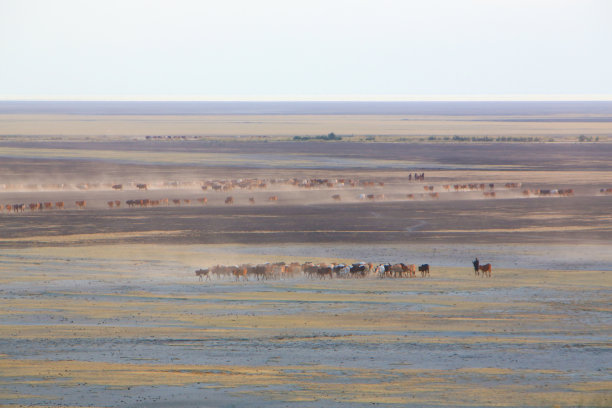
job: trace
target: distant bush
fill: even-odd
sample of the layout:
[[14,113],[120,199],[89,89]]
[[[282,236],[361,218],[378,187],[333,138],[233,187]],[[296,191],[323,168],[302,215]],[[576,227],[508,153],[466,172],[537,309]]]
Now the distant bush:
[[294,135],[293,140],[297,141],[316,140],[332,141],[336,141],[343,140],[341,136],[334,135],[336,134],[332,132],[327,135],[311,136],[295,136]]
[[588,142],[599,141],[599,137],[596,137],[595,139],[591,136],[580,135],[578,138],[579,142]]

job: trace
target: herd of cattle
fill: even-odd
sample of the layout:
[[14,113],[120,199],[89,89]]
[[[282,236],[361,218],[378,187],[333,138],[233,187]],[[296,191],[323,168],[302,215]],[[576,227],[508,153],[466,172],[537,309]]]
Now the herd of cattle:
[[[304,188],[313,188],[318,186],[335,187],[343,186],[360,187],[367,187],[384,186],[384,182],[367,181],[352,179],[321,179],[317,178],[303,179],[246,179],[207,181],[201,182],[201,189],[215,191],[229,191],[235,188],[245,189],[260,188],[265,188],[270,184],[277,184],[286,183]],[[423,185],[424,193],[420,194],[410,193],[406,194],[406,198],[410,200],[421,199],[436,199],[440,198],[439,190],[446,192],[460,192],[481,191],[486,198],[496,198],[496,185],[492,183],[472,183],[468,184],[445,184],[440,186],[428,185]],[[207,197],[194,198],[152,199],[144,198],[130,199],[123,202],[128,208],[166,206],[172,205],[176,206],[196,204],[205,205],[209,202]],[[62,201],[46,202],[0,204],[0,212],[19,213],[27,211],[62,210],[70,206]],[[524,197],[566,197],[574,195],[574,189],[521,189],[523,183],[506,183],[501,186],[506,189],[519,189]],[[385,194],[362,194],[355,196],[359,201],[381,201],[386,199]],[[122,200],[110,200],[105,203],[110,208],[122,208]],[[83,209],[87,208],[87,200],[76,200],[72,208]],[[278,195],[271,195],[263,199],[264,202],[274,203],[279,201]],[[228,205],[236,204],[235,196],[226,196],[223,202]],[[133,183],[138,190],[148,190],[150,186],[144,183]],[[612,188],[601,188],[598,193],[606,195],[612,194]],[[256,203],[255,196],[246,197],[244,202],[252,205]],[[184,183],[170,182],[163,186],[184,187]],[[334,201],[342,201],[342,194],[333,194],[330,198]],[[123,184],[115,184],[110,187],[114,190],[123,190]],[[424,180],[424,173],[419,174],[415,173],[415,180]],[[0,189],[7,188],[7,185],[0,185]],[[87,184],[80,189],[88,189]]]
[[[0,191],[55,191],[78,190],[84,191],[93,190],[135,190],[164,189],[200,189],[204,191],[229,191],[239,189],[246,190],[265,189],[271,186],[289,186],[307,189],[320,188],[367,187],[384,186],[384,182],[375,180],[362,180],[354,178],[295,178],[277,179],[273,178],[267,179],[255,178],[221,179],[193,181],[167,181],[151,183],[131,182],[123,184],[103,183],[82,183],[72,184],[60,183],[38,184],[0,184]],[[420,176],[424,180],[424,172]],[[417,176],[415,172],[415,181]]]
[[340,263],[324,264],[316,264],[309,262],[302,264],[296,262],[287,264],[283,262],[253,265],[247,264],[230,266],[218,265],[209,268],[196,270],[195,275],[201,280],[210,280],[214,276],[217,280],[230,279],[247,281],[251,279],[256,280],[273,280],[303,277],[317,279],[337,278],[341,279],[354,278],[364,278],[370,276],[375,276],[379,278],[415,278],[418,271],[423,278],[430,275],[430,268],[428,264],[418,265],[401,263],[395,264],[388,263],[375,266],[371,263],[360,262],[349,265]]
[[[474,191],[482,191],[484,196],[488,198],[496,198],[495,183],[471,183],[469,184],[453,184],[455,185],[446,184],[441,186],[444,191],[449,192],[453,191],[457,192]],[[574,195],[574,189],[523,189],[521,193],[525,196],[563,196],[565,197]],[[439,192],[434,192],[435,186],[431,185],[424,185],[423,187],[425,191],[430,197],[435,199],[439,198]],[[520,189],[523,183],[509,182],[503,185],[504,188],[509,189]],[[417,197],[423,197],[424,195],[407,194],[407,198],[414,199]],[[601,189],[600,192],[604,193],[605,189]],[[606,189],[608,190],[612,193],[612,189]]]

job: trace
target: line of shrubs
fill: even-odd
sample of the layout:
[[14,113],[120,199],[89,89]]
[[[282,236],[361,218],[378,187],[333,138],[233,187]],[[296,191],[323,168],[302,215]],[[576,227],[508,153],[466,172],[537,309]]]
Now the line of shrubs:
[[331,141],[335,141],[342,140],[342,137],[336,135],[332,132],[327,135],[311,136],[295,136],[294,135],[293,140],[297,141],[318,140]]
[[490,137],[486,136],[482,137],[478,137],[472,136],[473,137],[461,136],[456,135],[451,138],[449,137],[441,137],[431,136],[426,140],[433,141],[446,141],[473,142],[539,142],[541,138],[535,137],[509,137],[503,136],[495,138]]

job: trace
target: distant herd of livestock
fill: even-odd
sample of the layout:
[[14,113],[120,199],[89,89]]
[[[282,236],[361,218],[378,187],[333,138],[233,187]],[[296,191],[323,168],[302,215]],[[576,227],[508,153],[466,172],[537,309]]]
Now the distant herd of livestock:
[[[430,275],[430,264],[424,264],[420,265],[399,263],[394,264],[388,263],[380,264],[376,266],[372,263],[359,262],[348,265],[343,263],[317,264],[311,262],[301,263],[295,262],[291,263],[279,262],[253,265],[248,264],[228,266],[224,265],[218,265],[208,268],[195,270],[195,275],[201,280],[212,280],[212,276],[219,280],[233,280],[237,281],[262,280],[272,280],[287,279],[303,277],[313,279],[330,279],[334,278],[341,279],[374,277],[381,278],[415,278],[418,271],[422,279]],[[476,259],[473,263],[476,276],[491,277],[492,273],[492,264],[482,264]]]
[[402,263],[394,264],[387,263],[374,266],[374,264],[361,262],[348,265],[340,263],[324,264],[316,264],[308,262],[302,264],[297,262],[291,263],[280,262],[253,265],[247,264],[230,266],[218,265],[208,268],[195,270],[195,275],[201,280],[210,280],[214,276],[217,280],[228,279],[248,281],[252,280],[275,280],[302,277],[314,279],[331,279],[364,278],[372,275],[381,278],[415,278],[417,270],[423,278],[430,275],[430,268],[428,264],[417,266],[413,264],[406,264]]
[[[153,183],[131,182],[127,184],[99,183],[89,183],[67,184],[62,183],[44,184],[0,184],[0,191],[54,191],[77,190],[85,191],[92,190],[122,190],[126,189],[135,190],[164,189],[189,189],[196,188],[206,191],[229,191],[237,189],[248,190],[265,189],[271,186],[289,186],[307,189],[320,188],[365,187],[384,186],[384,182],[372,180],[363,180],[348,178],[333,179],[329,178],[294,178],[284,179],[266,179],[254,178],[224,179],[193,181],[168,181]],[[425,174],[414,174],[415,180],[424,180]]]
[[[385,182],[367,180],[345,179],[322,179],[316,178],[302,179],[292,178],[290,179],[243,179],[208,181],[200,182],[200,189],[207,190],[225,192],[238,188],[243,189],[264,188],[272,184],[288,184],[308,189],[318,187],[383,187]],[[438,190],[449,192],[481,191],[485,198],[496,198],[495,183],[470,183],[468,184],[447,184],[439,186],[437,190],[434,185],[423,185],[424,194],[412,193],[406,194],[406,198],[410,200],[427,198],[437,200],[440,196]],[[205,205],[209,202],[207,197],[198,198],[150,199],[145,198],[131,199],[125,201],[117,200],[106,201],[107,208],[120,208],[123,204],[130,208],[136,207],[175,206],[196,204]],[[54,202],[43,202],[7,204],[0,204],[0,212],[17,213],[24,212],[27,208],[31,211],[55,210],[64,210],[67,206],[63,200]],[[574,195],[574,189],[522,189],[522,196],[546,197],[557,196],[565,197]],[[356,198],[361,201],[378,201],[386,199],[384,194],[359,194]],[[521,189],[523,183],[506,183],[501,186],[506,189]],[[163,187],[187,187],[186,183],[178,182],[163,183]],[[73,208],[83,209],[87,207],[87,200],[76,200]],[[148,190],[151,185],[144,183],[132,183],[137,190]],[[226,196],[224,203],[230,206],[236,202],[234,196]],[[273,203],[279,201],[278,195],[269,195],[265,201]],[[598,193],[606,195],[612,194],[612,188],[601,188]],[[425,174],[414,173],[414,180],[424,181]],[[123,190],[123,184],[109,185],[114,190]],[[342,201],[342,195],[334,194],[330,197],[335,201]],[[0,190],[10,190],[11,185],[0,185]],[[255,197],[248,197],[248,204],[256,204]],[[80,187],[87,190],[88,186]]]

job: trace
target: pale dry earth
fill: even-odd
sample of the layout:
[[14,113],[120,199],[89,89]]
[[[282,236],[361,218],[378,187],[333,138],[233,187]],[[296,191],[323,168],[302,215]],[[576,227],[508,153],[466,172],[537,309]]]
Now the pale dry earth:
[[[67,209],[0,214],[0,404],[7,406],[336,406],[597,406],[611,406],[612,264],[612,197],[599,191],[611,187],[612,145],[605,143],[498,144],[459,145],[376,143],[173,141],[45,141],[34,138],[0,142],[0,204],[65,200]],[[432,278],[400,279],[249,281],[197,282],[193,269],[220,264],[283,262],[359,262],[430,263]],[[203,192],[197,184],[176,189],[157,187],[138,192],[134,183],[188,182],[247,177],[272,178],[352,178],[384,181],[384,185],[364,188],[335,187],[307,190],[277,185],[254,191]],[[107,200],[178,198],[192,200],[207,196],[207,206],[194,203],[146,208],[107,208]],[[457,183],[495,183],[496,198],[485,198],[481,191],[445,191],[442,186]],[[475,277],[470,264],[474,256],[494,265],[492,279]],[[523,196],[522,189],[574,189],[570,197]],[[426,172],[425,182],[407,181],[413,172]],[[423,185],[434,185],[438,200],[425,193]],[[112,191],[107,183],[126,183],[124,191]],[[384,195],[384,199],[362,200],[360,194]],[[520,190],[502,187],[507,182],[522,182]],[[86,209],[77,210],[75,200],[88,200]],[[229,193],[236,199],[233,207],[223,203]],[[99,186],[84,190],[75,187],[80,183]]]

